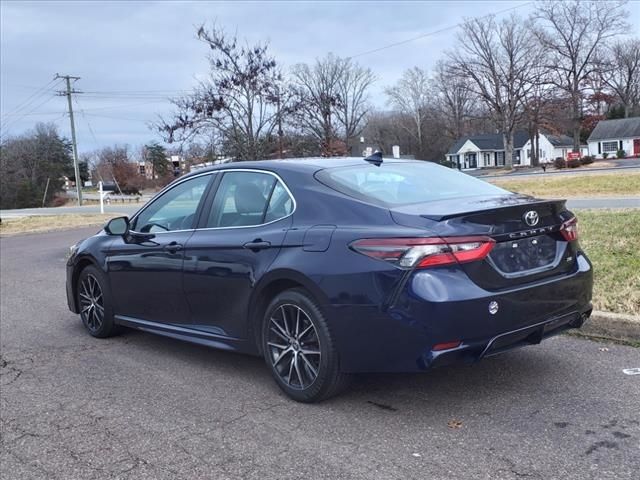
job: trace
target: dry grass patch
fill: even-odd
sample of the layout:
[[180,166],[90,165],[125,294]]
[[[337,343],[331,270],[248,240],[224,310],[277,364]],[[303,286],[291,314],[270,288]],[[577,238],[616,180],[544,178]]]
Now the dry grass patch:
[[103,225],[110,219],[121,215],[114,213],[107,214],[67,214],[44,216],[33,216],[17,218],[3,218],[0,227],[0,234],[8,234],[29,233],[42,232],[88,226],[99,226]]
[[504,179],[506,178],[491,179],[490,182],[500,187],[516,192],[541,197],[561,197],[608,196],[612,197],[621,196],[640,196],[640,173],[628,173],[623,172],[607,174],[590,174],[570,176],[566,175],[560,175],[556,176],[542,175],[538,177],[516,178]]
[[580,236],[580,243],[594,265],[594,309],[612,312],[640,315],[640,210],[585,210],[578,213]]

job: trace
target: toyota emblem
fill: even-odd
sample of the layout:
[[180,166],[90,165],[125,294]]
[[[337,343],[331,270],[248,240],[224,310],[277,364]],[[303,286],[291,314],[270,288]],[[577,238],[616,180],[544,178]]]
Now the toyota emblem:
[[523,216],[524,221],[528,226],[532,227],[536,226],[539,222],[539,216],[537,212],[532,210],[531,211],[527,211]]
[[498,312],[499,308],[499,305],[497,301],[491,301],[488,306],[489,313],[492,315],[494,315]]

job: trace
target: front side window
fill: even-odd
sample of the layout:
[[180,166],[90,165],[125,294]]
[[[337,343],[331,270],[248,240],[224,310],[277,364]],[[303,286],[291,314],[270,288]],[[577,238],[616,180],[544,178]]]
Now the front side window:
[[187,180],[170,189],[144,209],[136,218],[132,227],[134,231],[155,233],[167,231],[184,230],[193,228],[197,209],[212,175],[204,175]]
[[284,187],[273,175],[265,173],[239,171],[225,173],[216,193],[206,226],[208,228],[216,228],[254,226],[270,222],[289,215],[293,209],[293,201]]

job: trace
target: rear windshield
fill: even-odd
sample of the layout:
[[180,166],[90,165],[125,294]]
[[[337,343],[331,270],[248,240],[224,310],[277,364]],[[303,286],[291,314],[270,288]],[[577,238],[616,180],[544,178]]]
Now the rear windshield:
[[331,188],[345,194],[368,201],[389,206],[396,206],[469,196],[484,195],[503,195],[512,193],[458,171],[429,162],[394,163],[386,162],[379,167],[363,161],[363,165],[329,168],[316,172],[316,179]]

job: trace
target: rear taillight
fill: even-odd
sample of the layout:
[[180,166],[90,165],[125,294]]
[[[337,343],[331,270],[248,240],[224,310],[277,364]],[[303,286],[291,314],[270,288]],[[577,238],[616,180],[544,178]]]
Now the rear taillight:
[[447,238],[382,238],[357,240],[351,244],[351,248],[362,254],[391,263],[400,268],[423,268],[470,262],[481,260],[487,256],[495,244],[494,240],[488,237],[449,237]]
[[563,223],[560,229],[560,232],[566,241],[574,241],[578,239],[578,231],[577,218],[573,216],[573,218]]

